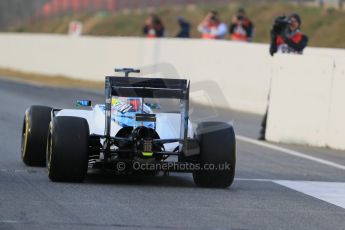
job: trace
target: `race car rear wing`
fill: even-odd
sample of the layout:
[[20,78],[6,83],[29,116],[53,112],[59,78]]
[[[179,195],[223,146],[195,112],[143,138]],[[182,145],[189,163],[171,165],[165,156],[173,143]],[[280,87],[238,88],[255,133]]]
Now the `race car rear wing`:
[[125,77],[107,76],[105,80],[105,111],[106,115],[105,134],[106,138],[110,138],[111,122],[111,106],[112,96],[127,97],[150,98],[180,99],[180,113],[181,117],[180,136],[179,140],[180,144],[180,148],[181,150],[187,141],[189,114],[189,97],[190,81],[183,79],[150,78],[132,77]]
[[125,77],[106,77],[106,84],[105,88],[108,89],[110,88],[112,96],[130,97],[153,98],[162,98],[181,99],[185,99],[189,86],[188,80],[182,79],[174,79],[152,78],[147,78]]

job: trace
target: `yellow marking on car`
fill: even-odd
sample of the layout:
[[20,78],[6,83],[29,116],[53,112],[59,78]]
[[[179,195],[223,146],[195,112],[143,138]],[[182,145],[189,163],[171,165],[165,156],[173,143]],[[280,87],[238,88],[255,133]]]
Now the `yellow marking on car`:
[[29,126],[29,122],[28,111],[26,111],[25,116],[25,120],[26,124],[25,131],[24,143],[22,155],[22,159],[24,159],[26,153],[27,145],[28,138]]
[[50,138],[47,141],[47,147],[46,152],[48,153],[47,157],[48,157],[47,161],[48,175],[49,177],[51,173],[51,161],[52,155],[51,157],[52,151],[51,152],[52,140],[51,136],[52,132],[52,122],[50,122],[49,127],[49,134]]
[[153,156],[153,152],[142,152],[143,156],[148,157],[149,157]]
[[113,97],[111,103],[113,106],[118,104],[120,101],[118,98]]

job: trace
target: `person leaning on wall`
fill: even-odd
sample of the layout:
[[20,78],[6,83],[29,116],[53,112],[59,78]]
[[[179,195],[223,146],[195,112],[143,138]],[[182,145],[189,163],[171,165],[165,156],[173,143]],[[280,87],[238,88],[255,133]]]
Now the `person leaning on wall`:
[[[269,52],[272,56],[277,53],[302,54],[304,50],[308,44],[308,37],[301,32],[301,27],[302,21],[300,16],[296,13],[292,13],[289,17],[284,16],[280,16],[275,19],[273,26],[271,30],[271,43],[270,47]],[[259,140],[266,140],[266,129],[268,113],[268,107],[261,124],[261,128]]]
[[202,34],[202,38],[205,39],[224,39],[227,33],[227,25],[220,20],[217,12],[215,11],[210,11],[198,26],[198,31]]
[[148,38],[157,38],[164,37],[165,29],[161,19],[156,15],[155,14],[151,14],[147,19],[143,28],[143,32],[146,36]]
[[189,38],[190,36],[190,24],[186,19],[181,16],[180,15],[177,19],[178,24],[180,28],[179,32],[176,35],[177,38]]
[[237,13],[232,19],[232,23],[231,23],[229,28],[230,36],[231,40],[236,41],[238,41],[249,42],[253,40],[254,30],[254,25],[252,21],[248,18],[244,9],[240,8],[237,12]]
[[308,37],[301,32],[301,23],[302,25],[301,17],[296,13],[292,13],[289,17],[281,16],[277,17],[271,30],[271,43],[269,52],[272,56],[276,53],[287,53],[302,54],[304,50],[308,43]]

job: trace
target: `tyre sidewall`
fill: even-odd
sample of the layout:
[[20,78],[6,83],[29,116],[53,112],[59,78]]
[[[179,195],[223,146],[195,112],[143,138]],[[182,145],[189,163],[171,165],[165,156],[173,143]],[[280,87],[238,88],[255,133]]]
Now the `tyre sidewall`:
[[23,123],[23,131],[22,140],[21,157],[24,163],[30,166],[40,166],[42,167],[46,165],[46,142],[49,124],[51,119],[51,112],[52,108],[44,106],[32,106],[26,110]]

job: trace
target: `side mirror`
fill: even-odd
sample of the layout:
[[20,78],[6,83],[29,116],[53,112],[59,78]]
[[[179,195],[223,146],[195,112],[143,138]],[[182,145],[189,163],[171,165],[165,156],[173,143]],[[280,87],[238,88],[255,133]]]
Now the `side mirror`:
[[92,104],[93,103],[89,100],[77,100],[76,105],[76,107],[90,107]]

